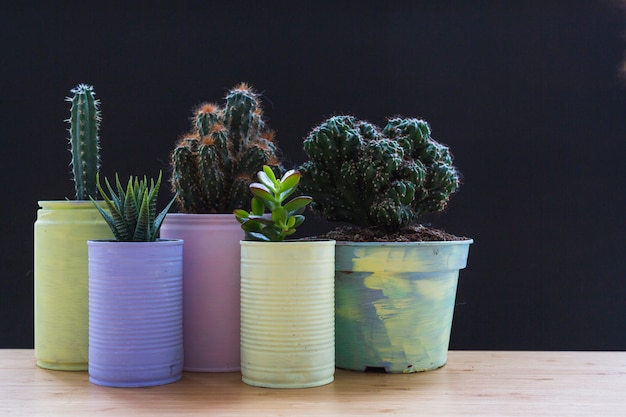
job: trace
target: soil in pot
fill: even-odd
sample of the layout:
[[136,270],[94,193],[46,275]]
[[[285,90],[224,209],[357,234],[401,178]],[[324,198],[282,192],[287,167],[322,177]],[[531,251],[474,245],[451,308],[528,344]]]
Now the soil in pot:
[[421,225],[411,225],[394,232],[389,232],[385,230],[376,228],[362,228],[351,226],[340,227],[324,235],[323,238],[332,239],[338,241],[363,242],[407,242],[430,241],[454,241],[467,240],[468,238],[453,235],[442,230]]

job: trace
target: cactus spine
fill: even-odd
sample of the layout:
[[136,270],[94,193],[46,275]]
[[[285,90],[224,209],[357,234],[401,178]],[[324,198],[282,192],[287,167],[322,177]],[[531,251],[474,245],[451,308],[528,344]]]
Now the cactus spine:
[[262,108],[257,94],[247,85],[242,83],[231,90],[227,95],[223,107],[209,103],[201,104],[195,111],[192,120],[192,131],[179,140],[171,156],[172,175],[171,182],[181,213],[229,213],[238,208],[249,208],[249,185],[256,177],[257,172],[263,169],[263,165],[271,165],[275,171],[280,171],[278,149],[273,140],[273,131],[267,129],[262,118]]
[[383,129],[350,116],[335,116],[325,121],[313,129],[304,141],[304,149],[310,159],[299,168],[302,175],[301,184],[304,192],[313,197],[312,207],[329,221],[343,221],[362,227],[373,227],[388,230],[398,230],[416,221],[419,216],[440,211],[445,208],[450,197],[460,186],[460,174],[452,164],[452,157],[447,147],[431,139],[429,125],[424,120],[396,118],[390,119]]
[[98,132],[101,120],[99,108],[99,100],[95,99],[95,93],[91,85],[81,84],[71,90],[73,97],[68,97],[67,101],[71,102],[70,117],[67,121],[71,124],[69,130],[70,136],[69,140],[72,157],[71,163],[77,200],[88,200],[90,196],[96,196],[97,189],[96,184],[96,177],[99,167],[99,141]]

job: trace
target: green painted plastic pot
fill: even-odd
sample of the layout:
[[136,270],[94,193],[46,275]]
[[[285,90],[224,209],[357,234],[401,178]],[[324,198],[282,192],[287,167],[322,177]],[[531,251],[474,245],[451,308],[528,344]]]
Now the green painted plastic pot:
[[336,242],[335,302],[336,338],[336,367],[359,371],[384,371],[390,373],[408,373],[433,370],[446,364],[454,308],[459,270],[465,268],[471,240],[438,242],[365,243]]
[[41,201],[34,227],[34,315],[35,356],[38,366],[49,369],[60,370],[80,371],[88,369],[88,256],[87,241],[94,239],[112,239],[113,235],[110,229],[91,201]]

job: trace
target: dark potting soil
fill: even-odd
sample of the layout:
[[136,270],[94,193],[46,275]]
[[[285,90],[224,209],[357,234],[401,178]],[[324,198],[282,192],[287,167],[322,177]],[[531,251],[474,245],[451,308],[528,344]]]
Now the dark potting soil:
[[468,238],[453,235],[442,230],[420,225],[412,225],[395,232],[389,232],[384,230],[371,228],[365,229],[352,226],[346,226],[337,228],[317,238],[323,238],[332,239],[338,241],[367,242],[407,242],[430,241],[454,241],[467,240]]

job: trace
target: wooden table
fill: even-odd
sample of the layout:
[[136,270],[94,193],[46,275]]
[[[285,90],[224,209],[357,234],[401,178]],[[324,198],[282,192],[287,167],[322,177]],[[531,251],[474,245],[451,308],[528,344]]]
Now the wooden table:
[[334,382],[323,387],[300,389],[270,389],[248,386],[241,382],[239,373],[185,373],[182,380],[172,384],[148,388],[107,388],[89,384],[87,372],[49,371],[36,367],[32,350],[0,350],[0,416],[128,416],[340,416],[345,417],[373,415],[432,416],[579,416],[591,417],[626,416],[626,352],[533,352],[451,351],[446,366],[438,370],[416,374],[393,374],[365,373],[337,370]]

